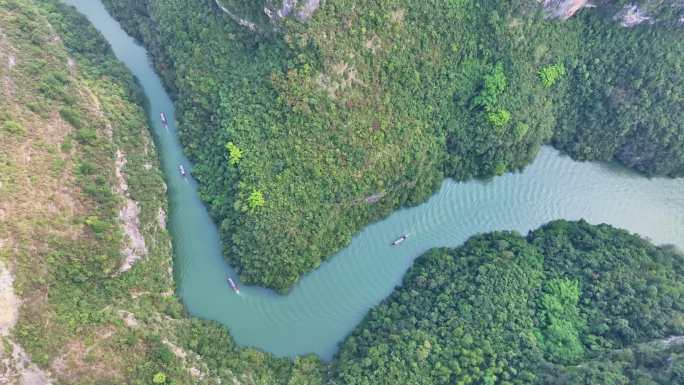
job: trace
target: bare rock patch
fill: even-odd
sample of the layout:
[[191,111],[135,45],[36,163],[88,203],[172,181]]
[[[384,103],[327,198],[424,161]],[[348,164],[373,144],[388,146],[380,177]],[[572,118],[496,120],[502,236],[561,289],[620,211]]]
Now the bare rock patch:
[[140,230],[140,222],[139,217],[140,213],[140,209],[135,201],[130,198],[128,194],[128,185],[123,170],[125,166],[126,162],[125,154],[121,151],[117,150],[115,166],[115,174],[117,181],[116,191],[124,197],[125,202],[119,213],[119,219],[122,224],[127,241],[122,251],[125,258],[118,272],[121,273],[127,271],[139,260],[147,254],[147,250],[144,237]]
[[15,294],[13,285],[14,281],[14,277],[4,263],[0,262],[0,309],[3,309],[0,313],[0,337],[7,336],[17,321],[20,303],[21,303],[19,299]]
[[650,21],[651,17],[649,16],[635,4],[626,5],[626,6],[614,16],[614,19],[620,21],[620,24],[624,27],[633,27],[643,23],[643,22]]
[[566,20],[575,15],[580,10],[586,7],[591,7],[589,0],[540,0],[547,13],[548,17]]

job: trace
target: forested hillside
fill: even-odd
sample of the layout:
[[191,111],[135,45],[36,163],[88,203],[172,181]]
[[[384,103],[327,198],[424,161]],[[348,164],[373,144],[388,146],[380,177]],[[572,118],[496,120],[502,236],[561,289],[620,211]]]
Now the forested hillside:
[[556,221],[530,233],[526,238],[506,231],[473,237],[458,249],[434,249],[418,259],[405,277],[402,286],[380,305],[372,310],[364,321],[343,344],[334,366],[334,383],[347,384],[619,384],[676,384],[684,382],[684,345],[681,337],[669,338],[684,333],[684,305],[683,256],[670,247],[656,247],[638,237],[606,225],[592,226],[584,222]]
[[147,122],[140,90],[128,70],[115,59],[108,45],[84,17],[54,1],[0,0],[0,213],[0,384],[217,384],[221,377],[225,383],[272,384],[316,383],[322,375],[318,358],[308,357],[291,360],[236,346],[224,327],[214,323],[188,319],[173,290],[171,246],[165,223],[165,188]]
[[[617,159],[626,165],[650,175],[684,176],[684,111],[681,107],[684,97],[682,90],[682,66],[684,55],[682,35],[684,24],[663,22],[656,25],[649,25],[632,28],[615,27],[619,30],[594,28],[596,32],[590,40],[584,39],[581,52],[573,59],[565,99],[558,100],[558,122],[553,144],[580,160],[604,160]],[[585,18],[588,25],[600,25],[602,21],[601,15],[592,15]]]
[[[444,175],[458,178],[487,177],[522,168],[533,159],[542,143],[550,142],[579,160],[617,160],[651,175],[684,176],[684,130],[680,105],[684,94],[684,28],[679,21],[681,7],[643,7],[658,12],[658,23],[643,22],[629,30],[613,18],[620,6],[585,9],[567,21],[549,20],[547,11],[537,1],[403,0],[325,2],[306,23],[292,17],[269,21],[252,2],[202,0],[198,1],[104,0],[127,29],[146,44],[177,100],[183,144],[194,161],[203,196],[221,227],[227,257],[247,282],[285,290],[344,245],[365,225],[399,207],[424,201]],[[235,21],[235,14],[271,27],[253,30]]]

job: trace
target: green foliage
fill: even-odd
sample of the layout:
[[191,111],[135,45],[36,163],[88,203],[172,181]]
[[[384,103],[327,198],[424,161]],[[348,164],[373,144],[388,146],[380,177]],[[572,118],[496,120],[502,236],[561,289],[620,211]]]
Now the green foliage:
[[248,203],[250,210],[254,210],[265,205],[265,200],[262,192],[259,190],[253,189],[248,198]]
[[487,111],[493,111],[497,107],[499,98],[505,89],[506,88],[507,80],[501,63],[497,63],[492,72],[484,76],[483,86],[480,92],[473,101],[474,106],[483,108]]
[[[555,221],[524,237],[513,233],[501,232],[473,237],[459,248],[433,250],[418,258],[406,275],[402,285],[368,314],[366,318],[343,343],[333,367],[333,383],[356,384],[594,384],[629,384],[649,378],[655,384],[669,384],[679,374],[666,363],[666,353],[647,353],[644,343],[681,332],[684,300],[684,271],[680,263],[684,257],[669,248],[659,248],[638,237],[605,225],[593,226],[583,222]],[[653,342],[666,350],[673,351],[666,343]],[[642,352],[635,356],[629,354],[632,348]],[[684,358],[680,352],[673,363]]]
[[321,385],[325,383],[325,365],[316,357],[312,355],[298,357],[293,360],[285,358],[276,358],[264,352],[248,348],[241,348],[237,347],[226,329],[220,325],[214,322],[193,319],[186,323],[178,326],[177,332],[181,345],[186,351],[200,355],[210,372],[218,374],[222,377],[242,373],[250,378],[250,383],[268,385],[272,384],[293,385]]
[[85,220],[85,224],[89,226],[92,231],[97,235],[95,236],[101,236],[110,228],[110,224],[108,222],[100,220],[97,216],[90,216]]
[[670,345],[661,341],[641,344],[625,349],[616,350],[608,353],[602,354],[591,360],[580,365],[564,367],[556,367],[549,371],[546,379],[547,383],[562,385],[592,385],[596,384],[623,385],[631,384],[648,385],[659,385],[680,384],[684,378],[682,369],[684,365],[684,350],[681,344]]
[[511,114],[506,110],[499,107],[499,99],[506,88],[507,80],[501,63],[497,63],[492,73],[485,75],[483,88],[480,92],[473,100],[473,108],[482,108],[486,113],[486,119],[490,124],[496,128],[502,128],[511,120]]
[[2,123],[2,130],[10,134],[19,135],[20,135],[24,134],[26,130],[25,129],[22,124],[19,123],[12,120],[7,120]]
[[585,322],[579,314],[578,304],[580,297],[579,281],[572,281],[565,279],[552,279],[544,287],[541,301],[542,311],[546,321],[546,325],[542,327],[540,338],[544,350],[552,362],[573,363],[583,358],[584,348],[579,337]]
[[565,67],[563,63],[556,63],[558,64],[548,65],[542,68],[539,72],[539,76],[544,86],[548,88],[554,85],[558,80],[566,75],[566,71]]
[[492,111],[487,112],[487,119],[494,127],[501,128],[507,125],[511,118],[511,114],[507,111],[502,109],[490,110]]
[[68,99],[68,91],[69,81],[67,73],[62,69],[52,69],[44,72],[42,81],[39,86],[39,90],[47,99],[58,100],[63,100]]
[[162,372],[157,372],[153,377],[152,382],[155,384],[164,384],[166,381],[166,375]]
[[617,159],[626,165],[650,175],[684,176],[684,138],[681,122],[684,117],[684,111],[680,108],[684,93],[684,68],[681,64],[684,56],[684,29],[674,23],[663,20],[656,25],[646,24],[633,28],[624,28],[617,32],[613,24],[593,12],[581,16],[584,27],[582,49],[568,62],[567,91],[556,100],[558,122],[554,135],[553,144],[579,160],[608,160]]
[[[586,91],[595,79],[586,75],[600,67],[573,45],[588,20],[571,21],[564,25],[546,22],[522,2],[425,1],[365,2],[356,9],[344,0],[323,9],[309,25],[292,26],[285,36],[263,37],[245,33],[212,9],[212,2],[110,2],[138,37],[146,40],[181,108],[183,141],[196,162],[203,196],[220,221],[230,258],[250,280],[279,288],[289,287],[365,224],[399,206],[418,202],[430,193],[443,172],[460,178],[497,174],[526,165],[563,115],[544,100],[582,94],[581,100],[594,101]],[[103,125],[72,104],[69,80],[56,65],[45,78],[44,95],[58,95],[55,104],[84,113],[76,121],[78,180],[90,205],[89,226],[107,236],[67,240],[50,238],[50,254],[21,256],[25,290],[46,293],[47,309],[26,308],[16,332],[36,363],[47,366],[67,342],[89,330],[95,338],[106,326],[121,331],[119,318],[108,309],[134,308],[150,330],[128,333],[122,341],[141,350],[113,346],[132,364],[128,378],[112,383],[147,383],[161,372],[169,383],[194,383],[183,366],[153,329],[202,357],[212,377],[249,379],[250,383],[455,384],[654,383],[682,383],[682,353],[674,347],[647,349],[642,342],[682,333],[682,256],[607,226],[555,222],[523,238],[510,232],[478,236],[457,250],[434,250],[419,259],[394,294],[375,309],[345,342],[328,379],[326,368],[314,357],[280,360],[260,351],[236,348],[227,331],[211,322],[171,319],[182,315],[182,305],[159,294],[172,288],[168,275],[168,238],[155,226],[163,192],[160,175],[143,172],[143,163],[154,159],[132,156],[127,166],[132,194],[141,204],[143,229],[152,249],[146,260],[124,275],[114,277],[119,258],[121,236],[98,222],[115,224],[117,202],[111,191],[113,148],[106,136],[82,129]],[[145,118],[131,103],[140,95],[131,76],[114,59],[107,45],[82,18],[44,1],[55,27],[96,92],[116,99],[102,108],[114,126],[113,140],[129,154],[137,154]],[[664,93],[638,96],[662,109],[644,114],[629,135],[651,135],[661,129],[677,144],[673,122],[657,120],[673,110],[679,90],[676,83]],[[240,184],[268,190],[269,210],[263,216],[242,215],[234,205]],[[533,69],[557,60],[570,63],[568,73],[578,86],[559,83],[551,95]],[[486,121],[485,104],[473,109],[473,100],[489,88],[495,96],[492,108],[508,112],[512,130],[501,130]],[[230,137],[250,155],[241,160],[239,176],[225,159],[225,145]],[[35,17],[13,18],[28,26],[30,44],[44,42],[49,35],[31,23]],[[673,145],[669,152],[643,167],[660,167],[670,155],[671,170],[678,171],[678,146]],[[614,29],[599,22],[591,27],[606,34],[599,44],[612,41]],[[374,205],[364,199],[380,190],[390,194]],[[654,34],[659,52],[670,37]],[[560,130],[555,140],[560,147],[573,143],[560,141],[569,132]],[[677,55],[665,58],[677,74]],[[643,71],[629,79],[636,85],[645,76]],[[145,293],[139,303],[130,298],[142,289]],[[661,80],[655,79],[646,89],[653,92]],[[623,95],[607,87],[615,101]],[[591,141],[580,146],[591,155]],[[283,239],[272,229],[286,229]],[[209,61],[195,50],[213,55]],[[581,364],[566,365],[567,358]]]
[[243,154],[241,149],[238,147],[232,142],[228,142],[226,145],[226,149],[228,150],[229,154],[229,164],[232,166],[237,166],[239,163],[241,159]]
[[[246,282],[287,290],[306,272],[315,268],[329,256],[349,243],[353,234],[371,221],[388,214],[399,205],[416,203],[427,198],[442,179],[443,143],[430,123],[433,115],[424,103],[414,104],[412,92],[422,87],[415,70],[402,67],[401,72],[393,71],[380,61],[373,64],[365,55],[362,63],[353,63],[354,69],[344,70],[344,57],[335,58],[335,74],[318,57],[317,43],[296,30],[291,37],[254,35],[231,22],[230,18],[201,2],[174,1],[149,3],[148,7],[122,2],[104,2],[119,15],[125,15],[124,26],[143,40],[156,57],[158,66],[183,69],[163,71],[169,88],[183,91],[177,102],[183,124],[179,127],[186,151],[196,165],[194,174],[200,182],[201,195],[220,224],[227,257]],[[243,211],[250,210],[248,199],[250,191],[238,186],[258,186],[261,191],[268,192],[268,209],[257,215],[243,215]],[[371,82],[365,75],[380,69],[412,80],[411,87],[396,95],[400,88],[378,78]],[[226,157],[226,145],[232,141],[243,153],[237,170]],[[184,48],[193,45],[210,54],[211,61],[187,54]],[[157,29],[145,13],[154,15],[155,20],[168,27],[163,34],[151,33]],[[337,20],[331,23],[342,32],[346,42],[354,36]],[[381,191],[386,194],[379,202],[367,203],[366,199]],[[338,53],[343,56],[353,47],[346,47]],[[371,97],[365,94],[373,89],[378,91]],[[188,30],[180,37],[174,32]],[[213,119],[219,124],[206,124]]]
[[75,109],[70,107],[63,107],[59,112],[61,117],[72,126],[77,129],[82,129],[83,125],[81,113]]

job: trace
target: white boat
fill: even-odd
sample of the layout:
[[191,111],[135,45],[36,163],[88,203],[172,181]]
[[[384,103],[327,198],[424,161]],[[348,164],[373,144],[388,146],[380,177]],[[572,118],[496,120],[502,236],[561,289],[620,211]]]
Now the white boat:
[[181,163],[179,166],[179,171],[181,175],[181,176],[185,177],[187,174],[185,169],[183,165]]
[[238,285],[233,281],[231,277],[227,277],[227,281],[230,286],[232,290],[238,294],[240,293]]
[[408,235],[404,234],[405,235],[402,235],[390,244],[393,246],[396,246],[400,244],[408,238]]
[[166,114],[163,112],[160,113],[160,118],[163,125],[167,130],[168,128],[168,122]]

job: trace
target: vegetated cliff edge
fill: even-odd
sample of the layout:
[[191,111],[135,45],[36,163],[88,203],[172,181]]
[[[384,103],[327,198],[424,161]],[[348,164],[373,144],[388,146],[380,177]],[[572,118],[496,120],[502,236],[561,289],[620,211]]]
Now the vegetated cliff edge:
[[[236,23],[212,0],[184,4],[179,1],[104,1],[126,29],[147,44],[178,106],[182,143],[195,164],[201,193],[221,227],[227,257],[245,281],[285,291],[334,252],[347,245],[355,232],[399,207],[423,201],[445,175],[458,178],[487,177],[522,168],[532,160],[542,143],[550,143],[581,160],[618,160],[649,175],[684,176],[684,112],[678,107],[684,95],[683,67],[684,47],[681,7],[660,7],[653,21],[627,29],[613,19],[624,3],[597,2],[597,9],[572,10],[574,16],[562,22],[548,17],[558,2],[513,1],[341,1],[324,3],[305,24],[289,16],[278,21],[276,30],[255,32]],[[220,3],[241,17],[261,18],[272,25],[260,4],[224,1]],[[644,13],[651,2],[638,2]]]

